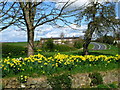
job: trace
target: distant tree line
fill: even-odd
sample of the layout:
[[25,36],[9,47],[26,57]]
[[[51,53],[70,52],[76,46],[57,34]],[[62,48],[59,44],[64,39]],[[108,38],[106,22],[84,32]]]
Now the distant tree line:
[[95,41],[103,43],[113,44],[115,39],[114,37],[105,35],[106,36],[103,36],[95,40]]

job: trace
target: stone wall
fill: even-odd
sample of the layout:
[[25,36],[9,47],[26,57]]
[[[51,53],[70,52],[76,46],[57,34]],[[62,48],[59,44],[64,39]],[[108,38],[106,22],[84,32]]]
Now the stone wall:
[[[30,77],[24,85],[20,84],[18,80],[16,79],[18,78],[3,78],[2,81],[3,88],[53,88],[49,85],[48,85],[47,81],[47,77],[45,76],[41,76],[43,77],[36,78],[32,78]],[[72,86],[70,87],[75,88],[89,88],[90,86],[91,78],[89,76],[90,73],[79,73],[72,75]],[[103,72],[98,72],[102,75],[103,79],[103,83],[105,84],[114,83],[118,84],[118,74],[119,76],[118,70],[113,70],[109,71]]]

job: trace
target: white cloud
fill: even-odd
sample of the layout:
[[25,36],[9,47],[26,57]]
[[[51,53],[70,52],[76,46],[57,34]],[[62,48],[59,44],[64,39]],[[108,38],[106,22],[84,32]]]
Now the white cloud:
[[87,25],[82,25],[80,26],[75,24],[71,24],[70,27],[74,28],[72,29],[82,30],[86,30],[87,29]]
[[[45,32],[41,34],[44,34],[44,36],[41,36],[41,37],[49,37],[50,38],[50,37],[59,37],[61,32],[63,32],[65,34],[65,37],[71,37],[71,36],[83,36],[84,34],[83,31],[86,30],[86,25],[83,25],[84,26],[78,27],[77,25],[74,25],[72,24],[72,25],[70,25],[72,28],[78,29],[78,30],[73,30],[73,29],[71,29],[70,27],[66,26],[66,27],[62,27],[62,28],[52,28],[52,30],[50,32],[46,33]],[[44,33],[45,33],[45,34]]]
[[[69,5],[70,3],[71,5],[65,9],[74,9],[74,8],[77,8],[87,4],[86,5],[89,4],[90,2],[99,2],[99,3],[102,3],[102,2],[119,2],[120,0],[49,0],[50,1],[56,2],[56,7],[59,8],[59,9],[62,8],[66,4],[66,2],[68,2],[68,4],[67,5]],[[71,4],[72,3],[72,4]]]
[[[89,0],[55,0],[57,1],[53,0],[51,0],[56,2],[56,7],[60,9],[61,8],[66,4],[67,1],[68,3],[67,5],[69,5],[65,10],[73,9],[76,8],[80,7],[85,4],[85,5],[89,3]],[[68,1],[69,1],[70,2],[68,2]]]
[[[43,38],[55,37],[59,37],[61,32],[64,32],[65,36],[66,37],[79,36],[83,36],[84,34],[82,31],[86,29],[86,25],[84,25],[80,27],[79,27],[75,25],[72,25],[70,26],[78,29],[80,30],[74,30],[69,27],[65,26],[67,27],[57,28],[56,26],[56,28],[49,25],[44,25],[39,27],[38,27],[35,32],[35,39],[33,40],[40,40],[40,38],[41,38],[45,37]],[[27,32],[23,31],[16,31],[16,29],[12,27],[9,27],[9,28],[3,31],[2,30],[2,34],[1,37],[2,35],[2,40],[0,40],[0,42],[18,42],[27,41]]]
[[22,41],[26,41],[27,40],[27,36],[25,31],[16,31],[15,28],[11,27],[9,27],[9,28],[3,31],[2,30],[2,34],[1,37],[2,35],[2,40],[0,42],[13,42],[20,41],[18,42]]

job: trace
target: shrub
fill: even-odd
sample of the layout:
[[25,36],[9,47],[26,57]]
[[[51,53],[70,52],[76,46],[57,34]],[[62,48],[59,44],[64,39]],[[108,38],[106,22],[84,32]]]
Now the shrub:
[[61,88],[65,88],[70,89],[71,87],[71,83],[72,83],[70,78],[71,76],[66,74],[63,74],[59,75],[54,76],[56,75],[54,75],[48,78],[48,82],[51,86],[53,89],[57,89],[56,88],[61,90]]
[[[97,86],[97,88],[109,88],[107,85],[101,84]],[[108,89],[108,90],[109,90],[110,89]]]
[[113,84],[108,84],[110,88],[118,88],[118,86],[117,85],[112,83]]
[[70,51],[76,50],[76,48],[65,45],[55,45],[55,48],[54,49],[60,52],[69,51]]
[[89,74],[89,77],[92,79],[90,85],[93,86],[101,84],[103,84],[103,80],[101,74],[96,72],[95,73]]
[[83,41],[79,40],[77,40],[75,41],[73,46],[78,49],[82,48],[83,44]]
[[57,44],[56,46],[54,43],[54,48],[53,46],[52,50],[48,49],[44,46],[41,48],[43,52],[44,51],[48,51],[61,52],[68,51],[72,51],[76,50],[76,48],[65,45],[61,45]]
[[96,40],[98,42],[110,44],[113,44],[114,42],[114,37],[110,36],[106,36],[106,35],[102,37],[101,37]]
[[54,47],[54,44],[52,39],[48,39],[43,45],[43,47],[46,51],[47,50],[53,51]]
[[[112,84],[106,84],[108,85],[102,84],[98,85],[97,88],[118,88],[119,87],[115,84],[111,83]],[[107,89],[109,90],[111,89]]]
[[16,57],[14,56],[18,57],[16,56],[21,56],[25,55],[26,57],[27,53],[27,48],[20,46],[14,46],[16,45],[12,46],[14,45],[8,45],[4,43],[3,45],[2,43],[2,57],[9,57],[7,56],[12,57]]
[[113,44],[114,40],[115,39],[111,36],[107,36],[105,37],[104,38],[104,43]]

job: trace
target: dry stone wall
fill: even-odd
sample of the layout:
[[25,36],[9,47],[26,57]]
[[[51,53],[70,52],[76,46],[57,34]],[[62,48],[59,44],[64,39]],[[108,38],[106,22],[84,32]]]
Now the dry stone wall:
[[[24,84],[18,83],[20,82],[16,79],[18,78],[3,78],[2,80],[2,84],[3,88],[52,88],[47,82],[47,77],[43,76],[42,77],[36,78],[28,78],[27,82]],[[71,78],[72,83],[71,87],[74,88],[88,88],[90,87],[91,79],[89,76],[90,73],[79,73],[72,75],[72,80]],[[102,75],[103,79],[103,83],[105,84],[114,83],[118,84],[118,80],[119,74],[118,70],[113,70],[109,71],[103,72],[98,72]]]

